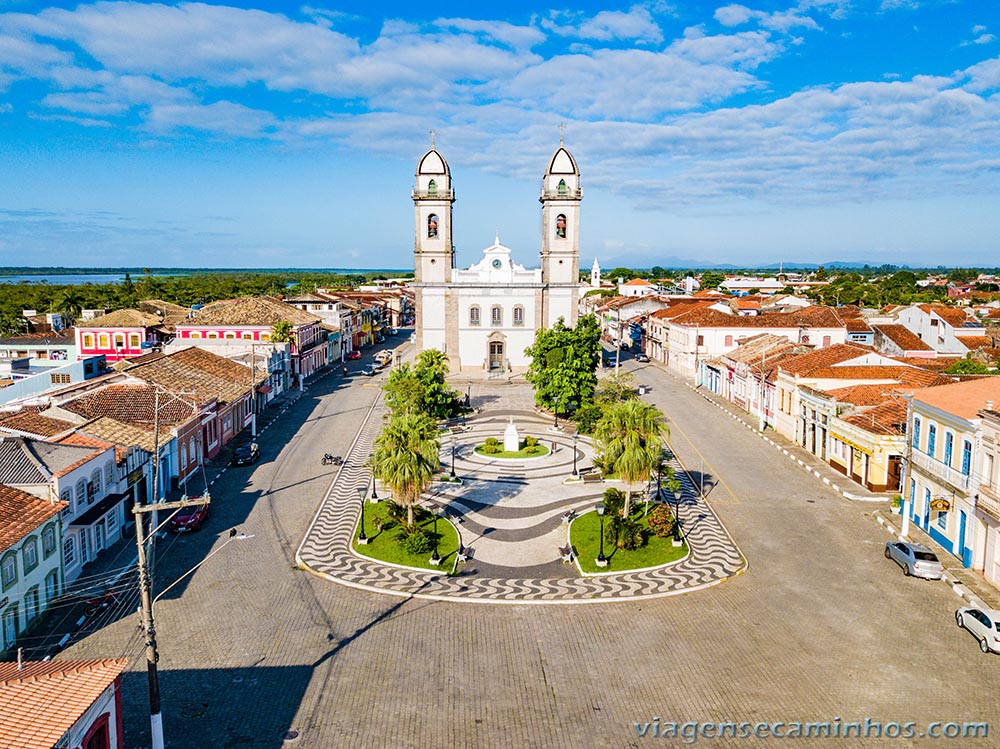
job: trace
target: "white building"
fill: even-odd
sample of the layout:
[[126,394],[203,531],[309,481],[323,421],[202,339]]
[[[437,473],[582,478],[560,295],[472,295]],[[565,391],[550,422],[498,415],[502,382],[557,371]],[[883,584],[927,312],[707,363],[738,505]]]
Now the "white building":
[[533,343],[536,330],[554,325],[560,317],[569,327],[577,324],[579,284],[580,173],[573,156],[560,144],[544,174],[541,195],[542,213],[541,268],[527,269],[511,261],[510,250],[497,240],[483,251],[483,259],[463,271],[454,267],[455,252],[452,237],[452,208],[455,198],[448,164],[433,146],[419,161],[412,196],[415,208],[415,260],[416,340],[418,350],[439,349],[448,356],[452,372],[502,374],[525,372],[530,362],[524,350]]

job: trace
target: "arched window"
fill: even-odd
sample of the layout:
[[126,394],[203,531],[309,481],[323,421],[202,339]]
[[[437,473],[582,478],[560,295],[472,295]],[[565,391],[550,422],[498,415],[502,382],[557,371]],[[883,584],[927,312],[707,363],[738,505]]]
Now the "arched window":
[[71,490],[67,488],[62,491],[60,496],[60,500],[67,503],[67,507],[62,511],[65,513],[71,511],[73,505],[72,492]]
[[109,461],[106,465],[105,470],[105,483],[109,490],[111,486],[114,482],[114,463]]
[[438,238],[438,218],[436,214],[429,214],[427,221],[427,238]]
[[560,179],[557,190],[560,196],[565,196],[568,191],[567,186],[564,179]]
[[491,324],[494,326],[498,326],[502,325],[502,308],[498,305],[494,305],[491,309]]
[[428,184],[428,196],[437,196],[437,185],[435,180],[431,179]]
[[91,477],[91,481],[93,485],[93,491],[95,496],[99,496],[102,491],[102,475],[100,469],[93,471]]
[[87,502],[87,487],[86,480],[81,478],[76,484],[76,498],[78,506],[84,506]]
[[470,326],[479,326],[481,323],[481,311],[479,305],[474,305],[470,307],[469,314],[469,322]]
[[56,533],[55,526],[51,524],[42,531],[42,540],[43,558],[47,558],[53,554],[56,550]]
[[195,462],[196,463],[200,462],[197,456],[195,444],[195,438],[192,436],[189,440],[189,454],[191,462]]
[[513,308],[513,326],[524,326],[524,306],[518,305]]
[[556,219],[556,237],[564,240],[567,236],[567,222],[565,214],[559,214]]
[[188,462],[187,451],[186,445],[182,441],[181,445],[180,458],[180,464],[182,468],[186,467]]

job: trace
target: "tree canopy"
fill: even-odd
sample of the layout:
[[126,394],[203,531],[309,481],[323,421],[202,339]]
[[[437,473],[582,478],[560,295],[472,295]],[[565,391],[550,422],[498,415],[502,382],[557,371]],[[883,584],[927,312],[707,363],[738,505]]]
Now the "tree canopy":
[[525,376],[535,389],[535,403],[560,415],[566,415],[576,410],[582,404],[592,399],[597,382],[596,370],[600,359],[600,329],[596,318],[592,315],[581,317],[574,329],[567,327],[561,317],[552,328],[542,328],[536,332],[534,343],[524,352],[533,359]]

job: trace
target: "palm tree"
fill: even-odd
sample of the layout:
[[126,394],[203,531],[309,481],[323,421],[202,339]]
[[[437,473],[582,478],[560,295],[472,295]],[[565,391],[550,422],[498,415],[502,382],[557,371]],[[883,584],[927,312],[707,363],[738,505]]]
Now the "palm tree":
[[272,327],[270,338],[271,341],[276,343],[293,342],[294,332],[291,323],[284,321],[277,321]]
[[82,308],[82,302],[80,297],[74,288],[71,286],[64,289],[53,303],[53,311],[60,313],[69,318],[70,324],[80,316]]
[[392,418],[375,441],[375,449],[371,459],[373,471],[391,491],[398,502],[407,507],[407,523],[411,528],[414,524],[414,505],[430,484],[434,474],[439,469],[439,432],[434,419],[416,413],[409,413]]
[[626,497],[622,517],[629,518],[632,489],[634,484],[648,481],[661,455],[662,440],[670,433],[662,422],[662,413],[655,407],[634,398],[611,405],[599,421],[595,429],[595,437],[601,453],[601,462],[609,472],[617,472],[626,484]]

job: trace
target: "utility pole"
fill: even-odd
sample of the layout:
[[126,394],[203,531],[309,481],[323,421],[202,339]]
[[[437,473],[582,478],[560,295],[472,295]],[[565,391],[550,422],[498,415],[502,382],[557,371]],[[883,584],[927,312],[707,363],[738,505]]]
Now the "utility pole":
[[617,315],[617,336],[616,355],[615,372],[616,378],[620,373],[620,354],[622,341],[621,318],[621,310],[620,306],[616,309]]
[[[152,749],[164,749],[164,742],[157,666],[158,656],[153,615],[151,587],[146,555],[143,513],[155,513],[157,509],[177,509],[198,504],[209,504],[209,498],[204,497],[159,504],[135,505],[132,512],[136,515],[136,538],[137,544],[139,581],[141,597],[142,624],[146,640],[146,653],[150,710]],[[153,525],[150,535],[154,535],[158,528]]]

